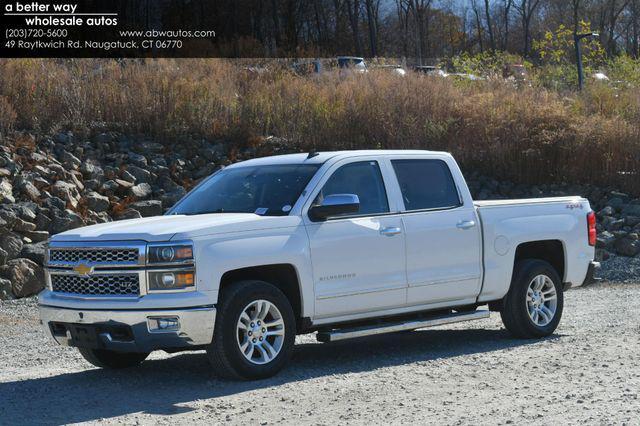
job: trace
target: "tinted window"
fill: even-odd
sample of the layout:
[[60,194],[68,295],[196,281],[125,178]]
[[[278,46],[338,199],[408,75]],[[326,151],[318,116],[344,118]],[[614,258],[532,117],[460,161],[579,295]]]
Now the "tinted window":
[[230,168],[220,171],[188,194],[170,213],[191,215],[211,213],[252,213],[268,216],[280,216],[287,215],[310,180],[319,168],[319,164],[304,165],[295,164],[291,165],[276,165]]
[[352,163],[343,166],[336,170],[326,183],[315,201],[316,204],[320,204],[324,196],[338,194],[354,194],[358,196],[360,201],[360,211],[355,215],[369,215],[389,212],[387,197],[381,173],[377,161],[365,161]]
[[459,196],[452,175],[446,163],[440,160],[393,160],[392,162],[401,190],[406,210],[413,210],[456,207],[460,205]]

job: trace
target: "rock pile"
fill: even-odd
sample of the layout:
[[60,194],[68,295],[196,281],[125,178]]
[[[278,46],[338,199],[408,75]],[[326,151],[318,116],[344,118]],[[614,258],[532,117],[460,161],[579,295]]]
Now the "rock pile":
[[91,138],[80,138],[68,131],[47,137],[37,138],[29,134],[17,134],[0,140],[0,298],[24,297],[35,293],[42,288],[42,267],[46,242],[50,236],[73,228],[115,220],[137,218],[162,214],[184,195],[197,181],[230,162],[223,144],[198,140],[186,141],[178,145],[162,144],[146,140],[134,140],[117,133],[100,133]]
[[[231,162],[259,156],[296,151],[295,147],[278,138],[266,138],[249,148],[229,151],[227,145],[219,141],[185,140],[178,144],[160,143],[146,139],[131,138],[115,132],[98,133],[90,138],[78,137],[68,131],[37,138],[29,134],[16,134],[4,139],[0,136],[0,299],[23,297],[37,293],[42,287],[45,244],[50,236],[77,227],[110,221],[160,215],[174,204],[198,181]],[[615,255],[640,256],[640,200],[618,192],[593,186],[559,185],[535,186],[517,185],[471,174],[468,181],[474,198],[480,199],[555,196],[580,194],[589,198],[598,213],[598,247],[603,258]]]

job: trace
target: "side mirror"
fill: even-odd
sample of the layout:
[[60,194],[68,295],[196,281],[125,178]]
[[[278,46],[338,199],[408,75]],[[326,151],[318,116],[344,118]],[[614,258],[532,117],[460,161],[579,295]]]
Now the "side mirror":
[[312,220],[317,221],[326,220],[328,217],[351,213],[358,213],[360,206],[360,204],[358,196],[353,194],[333,194],[325,197],[321,204],[311,206],[309,213]]

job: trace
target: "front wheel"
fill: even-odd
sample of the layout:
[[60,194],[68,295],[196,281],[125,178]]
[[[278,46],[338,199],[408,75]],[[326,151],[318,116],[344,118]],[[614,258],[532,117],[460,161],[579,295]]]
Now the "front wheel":
[[116,369],[128,368],[137,366],[143,362],[148,357],[149,353],[129,353],[100,349],[78,348],[81,355],[90,363],[97,367],[103,368]]
[[218,376],[228,379],[259,379],[269,377],[277,373],[289,359],[292,353],[296,334],[295,318],[289,299],[276,287],[264,281],[245,281],[232,284],[222,295],[217,314],[213,341],[207,349],[208,357]]
[[560,277],[554,268],[547,262],[534,259],[522,260],[516,264],[510,289],[505,298],[501,313],[501,317],[505,326],[515,337],[524,338],[539,338],[547,336],[553,333],[557,327],[562,315],[563,307],[563,292]]

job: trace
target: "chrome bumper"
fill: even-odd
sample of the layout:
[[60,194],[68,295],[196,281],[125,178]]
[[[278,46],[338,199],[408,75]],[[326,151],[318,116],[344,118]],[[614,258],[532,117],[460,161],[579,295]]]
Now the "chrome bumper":
[[[41,322],[46,334],[59,344],[69,346],[91,347],[126,352],[148,352],[161,349],[184,349],[206,345],[212,342],[216,311],[213,306],[192,308],[183,308],[171,310],[86,310],[61,308],[44,305],[39,305]],[[174,331],[150,329],[149,320],[155,318],[177,318],[180,327]],[[81,339],[75,334],[78,328],[91,332],[96,338]]]

